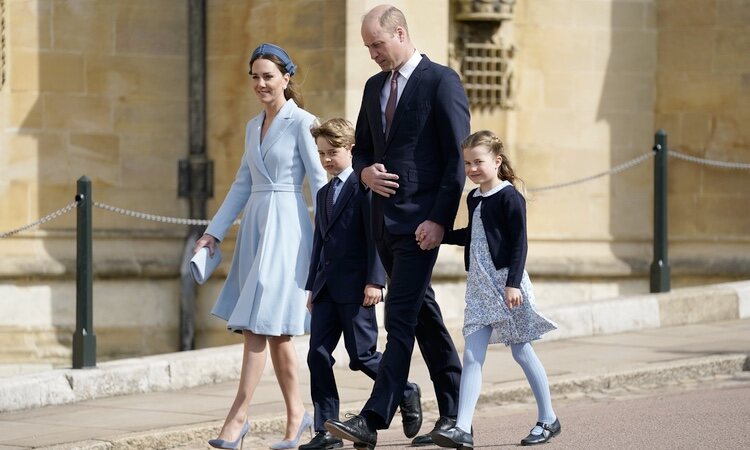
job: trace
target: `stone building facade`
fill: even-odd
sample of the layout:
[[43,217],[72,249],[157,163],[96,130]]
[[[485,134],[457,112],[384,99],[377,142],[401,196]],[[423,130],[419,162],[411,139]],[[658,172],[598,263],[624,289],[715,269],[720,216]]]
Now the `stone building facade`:
[[[529,272],[536,281],[540,303],[550,305],[647,291],[653,217],[652,159],[621,173],[564,188],[536,191],[532,189],[580,179],[650,152],[656,128],[667,130],[671,149],[710,160],[750,163],[750,0],[393,0],[406,14],[415,45],[434,60],[455,67],[468,80],[499,89],[496,100],[473,100],[472,129],[490,128],[503,136],[512,159],[529,190]],[[120,207],[166,216],[187,217],[187,203],[177,197],[177,161],[188,153],[188,31],[186,0],[0,0],[0,233],[27,224],[73,201],[76,179],[85,173],[93,180],[94,200]],[[361,14],[379,2],[364,0],[207,0],[207,149],[215,168],[215,195],[208,208],[215,212],[233,179],[243,148],[244,123],[259,111],[247,73],[248,53],[262,41],[282,44],[297,62],[306,108],[321,118],[340,116],[355,120],[365,80],[377,70],[360,41]],[[184,227],[135,219],[101,210],[94,210],[95,328],[101,357],[176,351],[178,344],[179,270],[186,232]],[[75,317],[75,221],[72,213],[36,228],[0,241],[0,361],[68,362]],[[673,286],[746,278],[750,271],[750,171],[723,170],[671,158],[669,178],[669,231]],[[436,275],[447,317],[460,318],[462,268],[459,249],[443,248]],[[197,345],[206,346],[235,341],[208,312],[221,284],[219,279],[199,288]],[[499,78],[480,78],[466,62],[478,54],[494,58]]]

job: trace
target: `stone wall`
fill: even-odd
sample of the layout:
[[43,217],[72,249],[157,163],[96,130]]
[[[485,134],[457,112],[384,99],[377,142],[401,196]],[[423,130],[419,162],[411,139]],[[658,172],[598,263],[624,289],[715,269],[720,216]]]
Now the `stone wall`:
[[[30,0],[6,0],[6,26],[8,79],[2,93],[4,166],[8,175],[3,181],[0,205],[2,228],[26,223],[72,200],[75,181],[82,173],[91,176],[98,200],[170,214],[185,214],[181,204],[173,201],[176,178],[174,160],[184,153],[186,142],[186,9],[183,1],[173,0],[159,3],[160,7],[149,1],[111,2]],[[134,223],[103,214],[97,221],[98,228],[131,229]],[[68,229],[74,224],[68,217],[42,229]]]
[[[3,0],[7,76],[0,92],[0,170],[9,175],[0,179],[0,230],[5,231],[28,223],[74,200],[76,178],[86,173],[93,181],[94,200],[118,206],[162,215],[186,217],[186,202],[177,199],[177,161],[187,154],[187,1]],[[273,42],[285,47],[300,68],[296,76],[308,110],[322,118],[345,115],[347,24],[347,1],[208,0],[207,5],[208,151],[215,164],[215,198],[209,202],[209,215],[219,207],[233,179],[243,152],[245,122],[260,111],[247,71],[250,51],[261,42]],[[141,221],[95,209],[94,213],[95,323],[99,353],[106,357],[176,350],[178,342],[178,273],[185,232],[184,227]],[[0,311],[13,311],[0,321],[5,351],[0,359],[67,361],[73,325],[75,248],[73,213],[39,228],[0,242],[3,259],[0,263]],[[235,342],[221,322],[207,315],[216,293],[207,288],[200,291],[198,327],[219,338],[198,338],[199,342]],[[234,245],[231,234],[225,247]]]
[[[654,131],[663,127],[669,134],[671,148],[709,159],[748,162],[748,136],[741,126],[748,118],[747,81],[748,1],[574,0],[533,0],[517,2],[516,19],[520,88],[516,111],[508,114],[510,150],[528,187],[546,186],[599,173],[651,150]],[[530,270],[557,289],[569,278],[576,284],[574,291],[589,296],[647,291],[653,217],[652,161],[623,172],[571,187],[529,195]],[[749,172],[707,168],[670,158],[669,199],[670,255],[674,286],[746,278],[750,272],[748,215],[740,206],[747,203]],[[591,292],[580,292],[581,285],[591,283]]]
[[[6,230],[24,225],[73,201],[76,179],[85,174],[93,180],[94,200],[132,209],[173,216],[186,216],[185,202],[176,201],[176,161],[187,152],[187,4],[182,0],[109,2],[101,1],[4,0],[6,80],[0,94],[0,229]],[[173,277],[180,261],[182,229],[155,223],[139,221],[98,210],[94,212],[96,287],[95,315],[97,319],[100,353],[111,356],[174,350],[176,344],[176,320],[161,320],[177,307]],[[68,353],[74,305],[75,214],[69,214],[20,236],[0,241],[0,252],[5,256],[0,265],[3,350],[0,360],[45,358],[56,361]],[[109,283],[101,278],[121,280]]]
[[[747,124],[750,117],[750,0],[518,0],[513,21],[519,89],[515,110],[473,110],[473,129],[490,128],[502,135],[520,174],[530,188],[568,181],[601,172],[651,150],[655,129],[666,128],[673,148],[704,158],[750,162]],[[2,0],[5,78],[0,91],[0,232],[23,225],[72,201],[76,179],[84,173],[93,179],[95,201],[157,214],[186,217],[187,203],[177,198],[177,161],[187,155],[187,2],[180,0]],[[209,203],[209,215],[219,207],[234,177],[242,153],[245,122],[260,110],[247,75],[250,51],[264,40],[284,46],[300,68],[297,76],[309,111],[322,118],[342,116],[355,121],[365,80],[378,71],[361,42],[360,18],[377,0],[208,0],[208,154],[215,164],[215,196]],[[623,173],[575,186],[529,195],[529,265],[541,304],[546,305],[645,292],[651,255],[652,165],[650,161]],[[95,329],[102,358],[176,350],[178,343],[178,274],[185,227],[146,222],[95,209]],[[0,243],[0,360],[68,361],[74,316],[74,215],[70,215]],[[747,278],[749,271],[750,224],[748,172],[711,169],[670,159],[670,248],[675,286]],[[401,0],[394,3],[405,11],[416,47],[436,62],[450,63],[453,3],[448,0]],[[462,265],[460,249],[444,248],[436,272],[436,285],[447,317],[460,322]],[[222,282],[217,278],[199,289],[197,320],[199,347],[238,341],[208,314]],[[225,244],[227,255],[234,244],[231,235]]]
[[[670,148],[690,155],[713,160],[750,162],[750,40],[750,0],[659,0],[657,4],[659,65],[656,73],[657,93],[655,105],[656,125],[668,131]],[[676,270],[695,276],[723,274],[746,278],[750,272],[750,198],[750,171],[716,169],[671,158],[669,178],[669,208],[672,258]]]
[[[657,66],[657,28],[654,1],[609,1],[530,0],[519,2],[516,13],[520,86],[514,136],[511,146],[521,176],[530,188],[554,185],[606,171],[611,167],[651,151],[654,128],[655,71]],[[529,270],[544,277],[588,279],[595,283],[606,282],[617,284],[623,279],[636,275],[642,277],[648,269],[652,216],[651,164],[647,163],[615,176],[601,178],[578,185],[530,194],[528,205],[530,247]]]

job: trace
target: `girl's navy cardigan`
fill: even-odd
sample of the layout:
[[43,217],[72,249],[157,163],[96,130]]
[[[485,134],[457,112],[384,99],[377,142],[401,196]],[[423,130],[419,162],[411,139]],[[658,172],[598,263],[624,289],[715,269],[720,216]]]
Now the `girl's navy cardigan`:
[[443,242],[449,244],[464,246],[465,269],[469,271],[471,238],[471,232],[474,212],[481,200],[482,204],[480,213],[493,263],[496,269],[509,268],[506,286],[519,288],[522,280],[527,252],[525,198],[511,185],[501,189],[488,197],[474,196],[477,187],[468,194],[467,199],[469,218],[468,227],[447,232]]

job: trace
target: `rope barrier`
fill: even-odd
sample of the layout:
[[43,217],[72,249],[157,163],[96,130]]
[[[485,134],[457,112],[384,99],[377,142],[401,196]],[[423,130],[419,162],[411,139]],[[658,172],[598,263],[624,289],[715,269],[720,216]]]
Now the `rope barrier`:
[[[164,223],[183,225],[206,226],[211,222],[205,219],[190,219],[158,215],[125,209],[99,202],[94,202],[92,206],[111,212],[139,219]],[[604,176],[617,174],[643,163],[654,156],[655,152],[648,152],[631,160],[613,167],[609,170],[579,179],[551,185],[526,189],[530,192],[539,192],[567,187],[587,182]],[[750,163],[727,162],[705,159],[689,155],[673,150],[668,150],[669,156],[689,162],[716,168],[742,170],[750,170]],[[48,222],[68,213],[77,207],[77,203],[73,202],[51,213],[32,223],[0,234],[0,239],[9,237],[31,228]],[[241,222],[239,218],[232,223],[236,226]]]

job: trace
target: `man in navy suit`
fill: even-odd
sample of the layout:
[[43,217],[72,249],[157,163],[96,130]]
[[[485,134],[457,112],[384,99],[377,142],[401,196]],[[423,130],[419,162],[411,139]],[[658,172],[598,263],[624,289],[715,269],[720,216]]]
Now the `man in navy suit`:
[[[351,124],[344,119],[334,118],[312,128],[311,132],[316,141],[321,164],[333,179],[317,193],[314,241],[306,288],[309,292],[308,307],[312,315],[309,352],[307,360],[311,376],[311,395],[315,410],[314,423],[316,434],[310,442],[300,446],[300,450],[318,450],[341,447],[344,443],[324,429],[325,420],[339,418],[339,397],[332,368],[335,361],[332,354],[342,334],[352,370],[358,370],[375,380],[382,354],[376,350],[378,327],[374,306],[382,300],[382,290],[385,285],[385,272],[376,250],[371,231],[370,195],[361,183],[351,167],[354,130]],[[413,397],[419,388],[416,384],[408,383],[402,392],[406,398]]]
[[[408,374],[415,336],[429,370],[434,385],[440,416],[435,428],[449,428],[454,423],[457,411],[461,364],[450,336],[446,329],[430,283],[432,271],[444,233],[451,228],[458,208],[465,178],[460,143],[469,133],[469,112],[467,99],[459,78],[453,70],[435,63],[419,53],[411,42],[403,13],[391,5],[379,5],[365,15],[361,30],[364,43],[382,72],[367,80],[356,128],[354,154],[354,168],[360,179],[372,192],[372,226],[379,254],[390,279],[388,295],[385,301],[387,342],[372,393],[360,414],[346,421],[329,420],[325,426],[332,434],[353,441],[356,448],[375,448],[378,429],[387,429],[401,399]],[[413,443],[417,445],[432,443],[430,436],[419,436]]]

